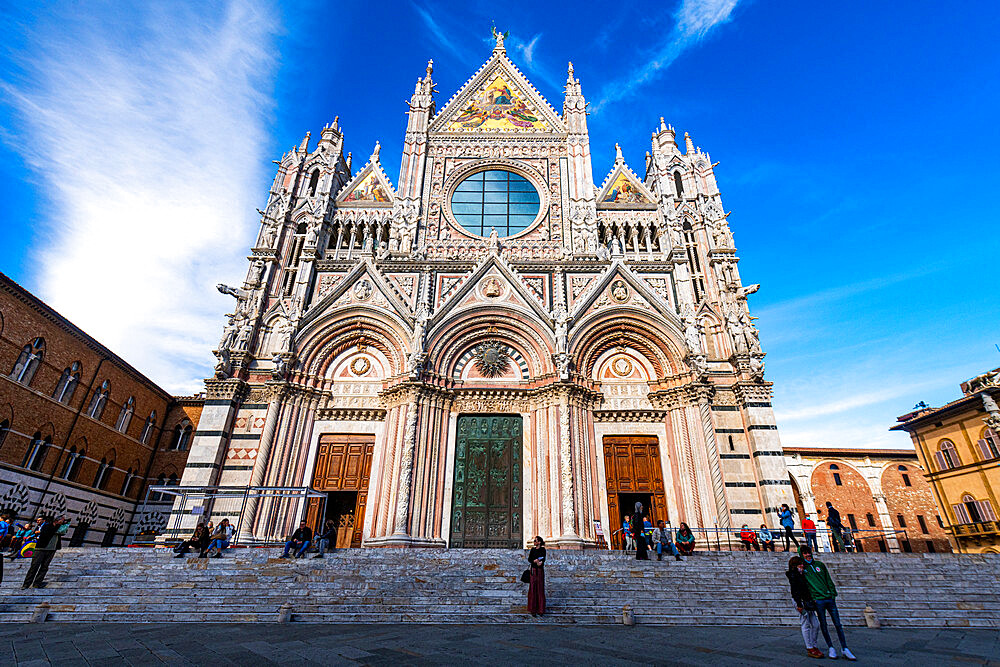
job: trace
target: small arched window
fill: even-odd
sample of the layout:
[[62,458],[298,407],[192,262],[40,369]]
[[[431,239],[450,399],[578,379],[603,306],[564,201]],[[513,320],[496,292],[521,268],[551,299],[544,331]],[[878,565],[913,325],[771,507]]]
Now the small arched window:
[[123,496],[127,496],[129,492],[132,483],[135,477],[135,474],[132,468],[129,468],[126,474],[120,493]]
[[183,451],[187,449],[189,445],[193,429],[188,419],[184,419],[175,427],[171,443],[170,449],[179,451]]
[[829,467],[832,473],[833,478],[835,485],[840,486],[842,485],[842,481],[841,476],[839,472],[839,465],[831,463]]
[[876,526],[875,519],[872,513],[867,513],[866,517],[867,521],[869,527],[874,527]]
[[320,171],[317,167],[312,173],[310,177],[308,188],[308,196],[314,196],[318,185],[320,175]]
[[168,487],[170,485],[175,486],[179,485],[179,478],[175,473],[171,473],[168,479],[167,483]]
[[15,381],[28,386],[31,382],[44,357],[45,347],[45,339],[38,337],[32,343],[25,345],[12,370],[9,376]]
[[108,380],[105,380],[98,391],[93,395],[87,410],[87,415],[96,420],[100,420],[107,403],[110,392],[110,384]]
[[674,181],[676,192],[677,198],[682,198],[684,195],[683,182],[681,174],[679,171],[675,171],[673,177],[674,175]]
[[28,450],[23,463],[23,467],[35,471],[41,471],[51,443],[51,436],[47,436],[43,439],[40,432],[36,432],[33,436]]
[[951,440],[945,439],[940,442],[938,451],[935,456],[939,470],[947,470],[962,465],[954,444]]
[[140,442],[144,444],[148,444],[154,430],[156,421],[156,414],[155,410],[150,413],[145,422],[140,437]]
[[69,481],[75,481],[79,473],[82,461],[85,457],[85,449],[81,447],[78,451],[77,446],[73,446],[68,453],[61,475],[62,478]]
[[114,460],[108,461],[103,457],[99,465],[93,484],[94,487],[100,490],[104,490],[105,489],[110,478],[110,474],[114,466]]
[[1000,458],[1000,439],[996,433],[990,427],[983,430],[983,436],[977,443],[984,461],[999,458]]
[[132,417],[134,413],[135,401],[135,397],[129,397],[125,404],[123,405],[115,425],[116,430],[122,432],[126,432],[130,423]]
[[70,367],[64,369],[53,395],[54,399],[61,403],[67,404],[71,401],[80,379],[80,362],[73,362]]
[[912,486],[907,467],[903,465],[897,466],[901,474],[902,480],[905,486],[909,487]]
[[[160,492],[158,491],[154,491],[149,494],[150,501],[154,502],[158,502],[164,500],[165,496]],[[165,483],[165,475],[162,473],[158,475],[154,486],[163,486]]]

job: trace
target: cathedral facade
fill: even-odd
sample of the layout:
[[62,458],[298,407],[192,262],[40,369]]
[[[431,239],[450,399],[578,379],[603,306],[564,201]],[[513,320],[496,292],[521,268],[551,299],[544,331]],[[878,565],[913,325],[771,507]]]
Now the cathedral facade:
[[[430,63],[411,96],[398,181],[393,184],[380,163],[378,143],[366,164],[354,170],[337,121],[323,129],[315,148],[308,137],[281,158],[242,287],[218,286],[237,300],[218,347],[215,377],[206,380],[206,401],[182,481],[182,486],[311,487],[324,496],[285,501],[249,496],[243,505],[211,510],[214,517],[229,513],[245,539],[279,539],[304,518],[316,526],[333,519],[342,546],[523,547],[537,533],[554,547],[581,548],[609,542],[624,513],[640,500],[654,519],[700,527],[776,524],[776,508],[794,501],[770,402],[760,345],[746,299],[758,286],[744,286],[709,156],[685,136],[683,153],[662,118],[653,133],[642,176],[627,165],[619,149],[611,173],[595,182],[582,87],[570,66],[560,115],[510,61],[500,35],[491,56],[454,96],[439,108]],[[190,504],[174,508],[191,524]]]

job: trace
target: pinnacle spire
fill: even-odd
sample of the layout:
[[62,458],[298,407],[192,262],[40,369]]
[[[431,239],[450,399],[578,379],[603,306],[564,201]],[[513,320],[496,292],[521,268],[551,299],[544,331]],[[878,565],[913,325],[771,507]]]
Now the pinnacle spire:
[[695,150],[692,140],[688,132],[685,132],[684,139],[685,137],[685,144],[686,154],[694,154]]

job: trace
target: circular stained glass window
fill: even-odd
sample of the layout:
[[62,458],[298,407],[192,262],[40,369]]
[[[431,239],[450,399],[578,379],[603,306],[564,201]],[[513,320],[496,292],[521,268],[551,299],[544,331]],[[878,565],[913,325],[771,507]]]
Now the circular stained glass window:
[[539,193],[530,181],[516,173],[506,170],[494,169],[474,173],[462,181],[455,190],[451,199],[451,210],[455,219],[468,232],[485,237],[490,235],[492,229],[496,229],[499,237],[513,236],[527,229],[536,218],[540,208]]

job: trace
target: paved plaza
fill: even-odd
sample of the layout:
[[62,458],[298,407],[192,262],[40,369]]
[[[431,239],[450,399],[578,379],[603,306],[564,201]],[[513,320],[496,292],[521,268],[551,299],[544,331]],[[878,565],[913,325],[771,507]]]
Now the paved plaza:
[[[35,666],[176,664],[181,665],[403,665],[564,664],[583,665],[670,664],[709,665],[732,664],[805,664],[818,662],[805,657],[797,628],[714,627],[536,626],[362,625],[228,625],[192,624],[97,625],[52,623],[40,625],[6,624],[0,628],[0,665]],[[850,645],[861,663],[916,666],[925,664],[1000,665],[1000,634],[993,630],[847,629]]]

